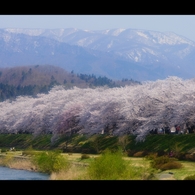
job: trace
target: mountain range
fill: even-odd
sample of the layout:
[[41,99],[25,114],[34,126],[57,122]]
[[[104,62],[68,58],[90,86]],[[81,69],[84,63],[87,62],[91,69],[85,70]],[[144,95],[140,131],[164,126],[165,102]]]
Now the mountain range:
[[126,78],[141,81],[164,79],[170,76],[176,76],[183,79],[187,79],[195,77],[195,43],[189,39],[171,32],[162,32],[134,29],[115,29],[96,31],[82,30],[73,28],[65,29],[0,29],[0,67],[10,67],[32,65],[51,65],[58,66],[68,71],[72,71],[79,74],[94,74],[98,76],[105,76],[111,79],[122,79]]

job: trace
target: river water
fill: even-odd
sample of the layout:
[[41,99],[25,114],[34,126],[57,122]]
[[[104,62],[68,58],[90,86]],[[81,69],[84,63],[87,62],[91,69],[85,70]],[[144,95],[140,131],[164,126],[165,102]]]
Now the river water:
[[49,175],[47,174],[35,172],[30,171],[26,170],[21,170],[13,169],[6,167],[0,167],[0,180],[47,180],[49,179]]

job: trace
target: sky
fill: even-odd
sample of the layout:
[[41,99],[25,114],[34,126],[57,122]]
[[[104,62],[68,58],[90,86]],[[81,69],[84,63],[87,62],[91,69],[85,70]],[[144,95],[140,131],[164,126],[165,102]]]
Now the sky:
[[195,15],[0,15],[0,28],[40,28],[47,29],[70,28],[77,28],[83,30],[102,30],[119,28],[130,29],[139,29],[156,31],[163,32],[173,32],[177,34],[185,37],[195,42]]

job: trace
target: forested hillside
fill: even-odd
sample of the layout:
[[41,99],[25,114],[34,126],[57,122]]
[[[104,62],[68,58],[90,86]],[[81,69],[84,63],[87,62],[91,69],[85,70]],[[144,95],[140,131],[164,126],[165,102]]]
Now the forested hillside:
[[97,77],[94,75],[78,74],[74,74],[74,72],[68,72],[62,68],[54,66],[48,65],[37,65],[33,66],[26,66],[7,68],[0,68],[0,101],[3,101],[7,99],[14,99],[18,96],[28,95],[35,96],[39,93],[47,93],[53,87],[57,85],[63,85],[67,90],[75,86],[80,88],[95,87],[100,86],[117,87],[127,85],[136,84],[140,84],[139,82],[131,80],[125,79],[118,81],[114,81],[105,77]]

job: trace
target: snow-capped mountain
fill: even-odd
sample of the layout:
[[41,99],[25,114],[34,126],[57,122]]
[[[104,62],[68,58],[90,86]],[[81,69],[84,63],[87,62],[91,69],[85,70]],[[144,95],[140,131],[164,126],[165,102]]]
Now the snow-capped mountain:
[[[25,64],[47,64],[58,65],[68,70],[73,70],[77,72],[93,74],[104,75],[113,79],[130,78],[141,81],[146,80],[151,80],[162,79],[171,76],[178,76],[182,78],[190,78],[195,77],[195,42],[172,32],[160,32],[135,29],[116,29],[97,31],[92,31],[70,28],[68,29],[1,29],[0,33],[1,51],[0,66],[8,65],[13,66],[17,64],[17,62]],[[11,55],[12,59],[7,60],[5,52],[11,51],[15,54],[6,53],[8,56]],[[28,58],[22,62],[20,58],[24,59],[24,55]],[[31,48],[31,52],[27,52],[27,48]],[[18,54],[23,51],[23,57]]]

